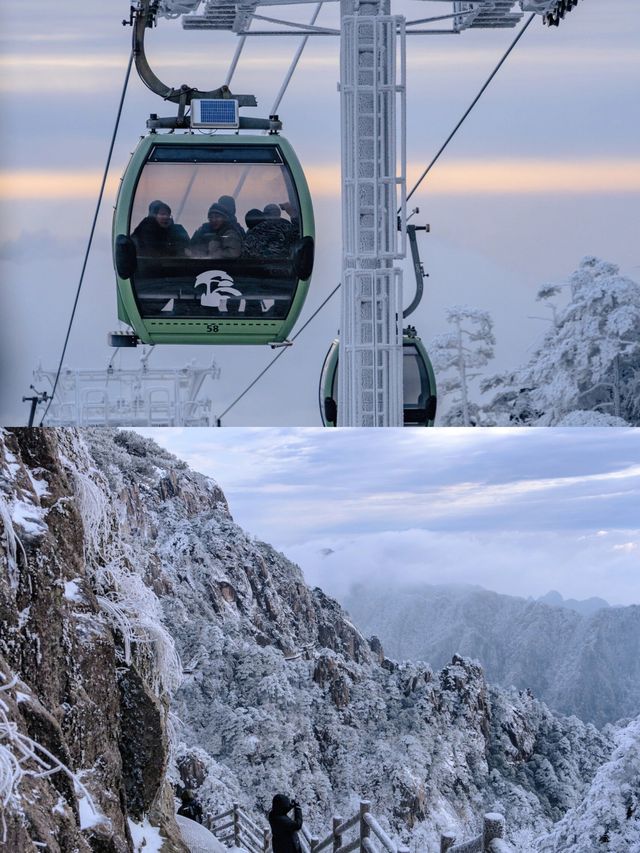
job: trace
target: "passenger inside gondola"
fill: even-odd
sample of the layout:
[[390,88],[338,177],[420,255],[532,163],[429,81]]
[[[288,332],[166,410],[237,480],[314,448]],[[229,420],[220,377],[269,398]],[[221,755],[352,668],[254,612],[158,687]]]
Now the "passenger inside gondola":
[[291,216],[293,212],[292,206],[288,202],[281,205],[273,203],[268,204],[264,207],[261,219],[254,215],[259,211],[251,211],[257,221],[255,225],[250,226],[247,218],[247,224],[250,229],[245,237],[242,254],[248,258],[287,258],[291,257],[293,245],[299,236],[299,228],[297,220],[291,217],[291,221],[281,216],[281,209],[285,210]]
[[185,229],[180,225],[175,224],[172,218],[170,206],[161,200],[154,200],[149,205],[148,214],[135,229],[131,236],[139,253],[144,256],[163,257],[177,257],[184,256],[189,245],[189,237]]
[[238,229],[241,228],[235,218],[235,213],[230,214],[229,207],[217,202],[210,206],[208,213],[208,221],[202,225],[196,230],[191,239],[189,253],[191,257],[219,259],[227,258],[231,259],[240,257],[242,250],[242,237]]
[[229,195],[223,195],[218,198],[218,203],[228,212],[230,224],[232,225],[242,238],[244,238],[245,230],[238,221],[236,215],[236,203],[234,198]]
[[[136,265],[131,281],[140,317],[167,321],[174,318],[229,318],[281,320],[287,316],[303,278],[299,273],[303,227],[299,199],[292,177],[277,151],[271,147],[177,146],[168,142],[154,148],[137,181],[131,211],[131,228],[144,217],[150,198],[170,198],[179,226],[173,224],[169,207],[165,202],[153,202],[149,217],[131,235],[137,250]],[[157,239],[145,239],[145,230],[167,228]],[[233,288],[234,293],[223,292],[223,288]]]

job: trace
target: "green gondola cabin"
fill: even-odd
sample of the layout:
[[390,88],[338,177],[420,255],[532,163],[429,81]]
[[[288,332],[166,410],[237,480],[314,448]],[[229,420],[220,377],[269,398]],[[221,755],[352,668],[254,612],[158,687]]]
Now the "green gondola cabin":
[[[437,401],[435,376],[429,357],[421,340],[415,334],[415,330],[411,327],[403,334],[403,418],[404,426],[434,426]],[[322,369],[319,388],[319,402],[322,421],[324,426],[337,426],[338,374],[339,339],[334,339],[325,358]]]
[[[113,249],[117,280],[118,318],[132,328],[139,341],[146,344],[265,344],[285,341],[301,310],[309,288],[314,252],[314,217],[308,185],[299,162],[290,144],[278,134],[265,135],[170,133],[151,133],[141,140],[122,178],[113,220]],[[111,335],[113,346],[128,345],[134,335]]]

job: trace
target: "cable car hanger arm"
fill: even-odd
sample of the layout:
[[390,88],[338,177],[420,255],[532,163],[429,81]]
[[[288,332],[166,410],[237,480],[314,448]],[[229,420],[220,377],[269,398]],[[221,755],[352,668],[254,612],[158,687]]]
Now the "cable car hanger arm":
[[160,80],[152,70],[147,60],[144,45],[146,30],[153,27],[156,21],[158,0],[139,0],[138,5],[131,8],[129,21],[123,21],[123,25],[129,25],[133,26],[132,48],[136,69],[141,79],[150,90],[165,100],[188,106],[193,98],[209,98],[216,99],[232,98],[238,101],[239,106],[257,106],[255,95],[232,95],[226,84],[214,90],[201,91],[194,87],[183,85],[178,88],[169,87]]

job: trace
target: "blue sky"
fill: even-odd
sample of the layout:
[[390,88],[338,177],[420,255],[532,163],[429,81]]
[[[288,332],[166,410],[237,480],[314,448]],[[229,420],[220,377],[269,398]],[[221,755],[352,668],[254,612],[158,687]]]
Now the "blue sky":
[[225,492],[235,520],[249,532],[279,548],[301,565],[308,581],[338,595],[352,583],[366,579],[474,583],[505,593],[537,596],[556,588],[566,597],[601,596],[615,604],[640,603],[640,434],[637,430],[556,428],[508,430],[336,430],[302,429],[142,430],[198,471],[213,476]]
[[[413,202],[422,210],[415,221],[431,223],[431,235],[421,238],[424,263],[430,274],[423,303],[412,319],[425,341],[446,330],[445,309],[456,303],[488,310],[496,320],[496,357],[487,370],[515,367],[545,330],[535,296],[540,284],[565,281],[586,253],[614,261],[632,279],[640,276],[637,236],[640,178],[638,91],[640,87],[640,4],[627,0],[582,0],[557,30],[534,22]],[[2,281],[0,324],[0,424],[23,423],[29,409],[21,400],[39,363],[54,367],[60,354],[129,52],[130,31],[119,22],[128,15],[129,3],[82,3],[78,0],[25,0],[3,5],[0,15],[0,95],[5,118],[0,129],[0,274]],[[338,40],[322,37],[310,42],[279,112],[310,179],[317,219],[317,268],[300,325],[334,287],[340,275]],[[408,40],[408,156],[410,179],[424,167],[462,114],[514,36],[514,31],[484,31]],[[119,177],[150,113],[167,110],[134,76],[127,97],[105,200],[69,346],[67,366],[104,368],[114,352],[106,346],[106,333],[117,328],[109,233],[113,201]],[[226,425],[319,425],[315,391],[323,357],[339,326],[339,300],[335,298],[294,347],[224,420]],[[183,32],[178,21],[161,21],[148,39],[153,68],[172,86],[186,81],[204,88],[222,83],[237,42],[233,33]],[[181,366],[192,358],[207,365],[213,356],[223,373],[208,391],[219,414],[273,357],[268,348],[163,347],[153,353],[154,366]],[[297,38],[250,39],[233,87],[258,96],[259,114],[267,114],[297,46]],[[397,0],[391,10],[415,18],[440,11],[440,4]],[[118,354],[115,366],[136,367],[140,353],[129,351]],[[338,5],[327,3],[318,23],[335,23]],[[291,13],[304,21],[312,12],[307,5]],[[406,264],[406,304],[413,293]]]

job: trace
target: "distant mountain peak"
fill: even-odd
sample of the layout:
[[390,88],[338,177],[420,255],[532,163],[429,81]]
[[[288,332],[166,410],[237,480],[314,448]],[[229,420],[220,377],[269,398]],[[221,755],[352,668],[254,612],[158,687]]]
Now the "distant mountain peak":
[[560,592],[556,590],[552,590],[540,597],[536,601],[552,606],[559,607],[575,611],[583,615],[590,615],[602,609],[610,607],[610,604],[605,600],[599,597],[592,597],[580,600],[576,599],[565,599]]

